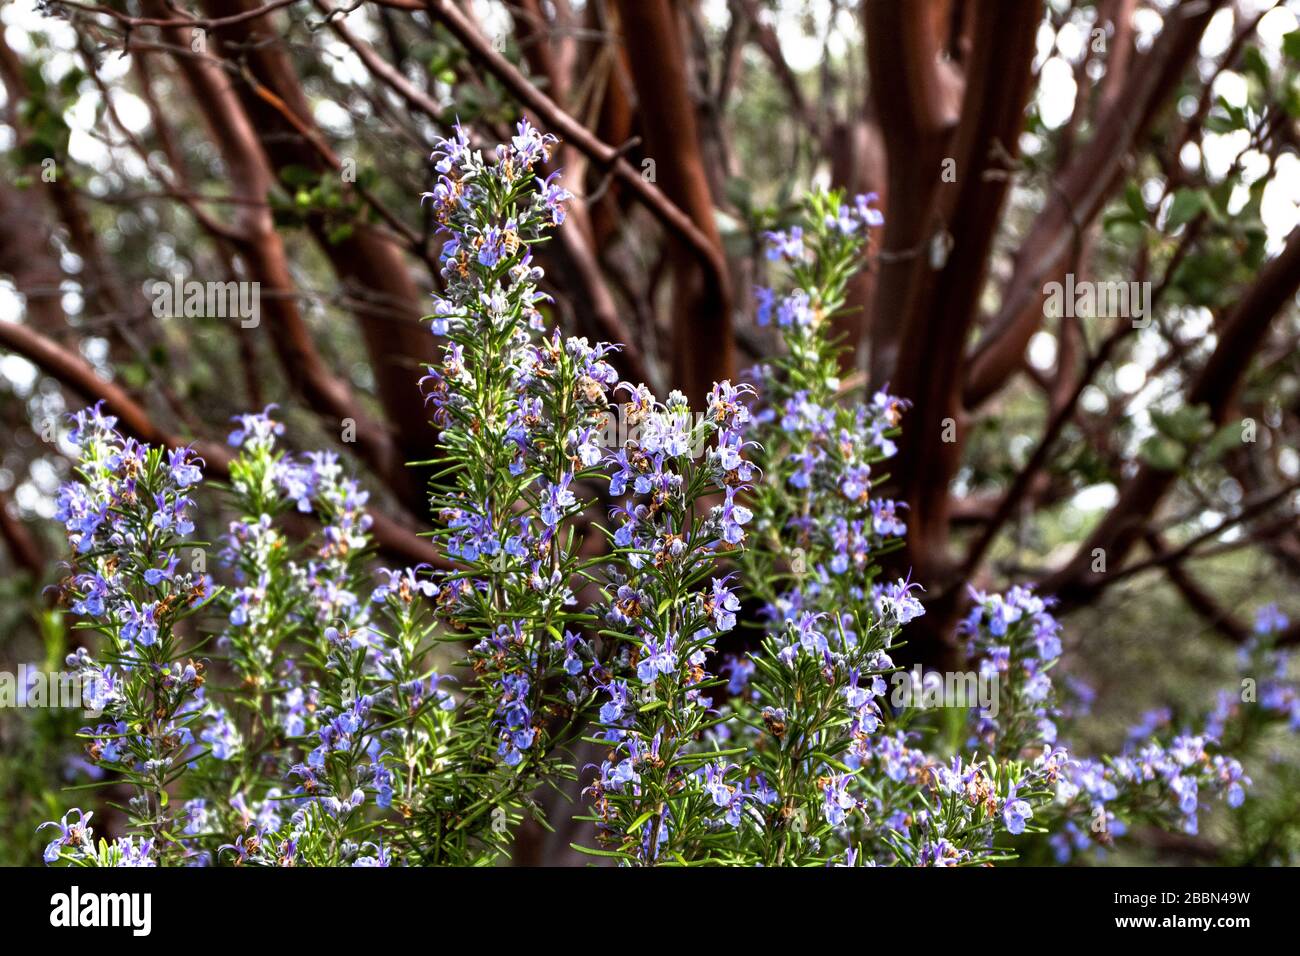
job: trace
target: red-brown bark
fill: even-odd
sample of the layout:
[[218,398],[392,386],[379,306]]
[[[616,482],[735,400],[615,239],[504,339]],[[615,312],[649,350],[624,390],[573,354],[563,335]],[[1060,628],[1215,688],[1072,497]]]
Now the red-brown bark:
[[[721,242],[701,152],[694,107],[688,95],[682,41],[672,3],[667,0],[624,0],[618,4],[621,31],[638,98],[637,118],[645,139],[644,153],[653,161],[657,179],[665,194],[689,216],[721,258]],[[695,402],[701,402],[715,381],[735,376],[730,284],[726,270],[704,268],[691,249],[673,237],[672,242],[673,287],[672,324],[672,380]]]
[[1110,107],[1098,123],[1096,133],[1059,174],[1049,199],[1022,242],[1012,276],[1004,289],[1001,307],[969,359],[963,398],[966,408],[974,408],[999,389],[1017,368],[1029,340],[1043,319],[1043,284],[1060,278],[1084,230],[1093,222],[1121,180],[1129,154],[1163,108],[1170,104],[1170,94],[1195,54],[1203,31],[1224,0],[1187,0],[1166,15],[1164,28],[1149,51],[1134,62],[1123,90],[1109,99]]
[[[362,222],[355,222],[348,236],[333,235],[321,217],[309,217],[309,227],[319,249],[326,256],[345,291],[367,351],[380,403],[393,433],[398,469],[407,473],[400,495],[409,508],[421,508],[422,493],[404,462],[429,458],[431,433],[422,404],[416,398],[425,364],[435,361],[434,341],[420,319],[428,310],[428,291],[417,286],[401,247],[390,237]],[[232,62],[242,62],[253,78],[278,98],[284,109],[278,108],[246,83],[237,84],[242,104],[257,133],[259,144],[277,177],[290,165],[304,166],[325,176],[342,174],[338,159],[332,165],[316,144],[323,143],[288,52],[270,17],[243,20],[214,34],[217,49]],[[258,0],[206,0],[204,7],[214,17],[234,18],[259,6]],[[378,422],[365,425],[366,430],[387,431]],[[363,423],[357,420],[357,438],[362,441]]]
[[[347,383],[335,376],[321,358],[297,304],[297,290],[291,274],[283,238],[276,229],[266,200],[273,176],[259,145],[258,131],[241,104],[227,72],[212,58],[176,53],[175,62],[202,108],[201,113],[229,171],[233,193],[249,201],[237,207],[235,223],[240,258],[247,271],[246,280],[261,283],[261,316],[287,378],[316,411],[334,420],[332,429],[341,429],[344,418],[355,421],[357,447],[381,478],[409,504],[417,500],[414,485],[403,455],[386,428],[363,410]],[[175,20],[175,25],[161,28],[168,41],[181,50],[189,51],[192,27]],[[161,0],[147,0],[146,7],[161,20],[168,11]]]

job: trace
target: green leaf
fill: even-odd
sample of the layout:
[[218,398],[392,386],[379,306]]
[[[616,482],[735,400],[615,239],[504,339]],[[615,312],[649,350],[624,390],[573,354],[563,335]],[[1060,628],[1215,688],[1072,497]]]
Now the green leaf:
[[282,182],[289,186],[296,187],[310,186],[315,184],[320,178],[319,174],[310,168],[299,164],[289,164],[281,168],[279,175]]
[[1296,30],[1284,35],[1282,39],[1281,46],[1283,52],[1286,57],[1293,60],[1300,61],[1300,30]]
[[1163,435],[1154,435],[1149,437],[1141,444],[1138,454],[1143,461],[1154,468],[1166,471],[1176,471],[1182,463],[1185,456],[1185,449],[1183,445]]
[[1208,408],[1204,405],[1194,405],[1179,408],[1171,412],[1151,411],[1152,422],[1160,433],[1184,445],[1191,444],[1199,440],[1207,434],[1210,428],[1210,417]]
[[656,811],[652,809],[645,812],[625,828],[625,833],[635,833],[640,827],[654,816]]
[[1177,191],[1174,196],[1167,218],[1166,227],[1168,231],[1173,231],[1189,222],[1205,209],[1208,196],[1202,190],[1185,188]]
[[615,851],[606,851],[585,847],[576,843],[570,843],[570,847],[576,851],[588,855],[631,860],[633,857],[626,853]]
[[335,245],[346,240],[353,234],[354,228],[351,223],[343,223],[331,229],[327,235],[327,240],[330,245]]
[[1255,78],[1266,88],[1269,84],[1270,70],[1259,49],[1256,45],[1250,44],[1245,49],[1242,55],[1242,63],[1245,72]]
[[1131,180],[1126,186],[1124,198],[1126,206],[1132,212],[1135,222],[1145,221],[1148,215],[1148,210],[1142,197],[1139,185]]
[[1221,427],[1206,444],[1203,454],[1208,462],[1214,462],[1220,459],[1226,453],[1241,444],[1242,438],[1242,425],[1238,422],[1233,422]]

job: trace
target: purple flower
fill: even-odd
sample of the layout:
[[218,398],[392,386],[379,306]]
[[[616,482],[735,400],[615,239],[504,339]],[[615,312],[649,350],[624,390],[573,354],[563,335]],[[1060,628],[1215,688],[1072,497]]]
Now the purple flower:
[[179,556],[173,552],[166,559],[162,567],[147,569],[144,573],[144,580],[152,586],[158,586],[164,581],[173,581],[179,561]]
[[234,757],[240,750],[242,743],[239,733],[224,711],[216,707],[212,707],[212,725],[200,732],[200,739],[209,745],[214,757],[219,760],[228,760]]
[[[44,850],[43,859],[48,864],[59,860],[62,848],[81,846],[87,848],[92,846],[92,829],[87,825],[94,812],[84,812],[78,808],[72,808],[57,822],[51,821],[38,825],[37,832],[51,826],[60,831],[59,836],[49,843]],[[76,820],[70,822],[69,818],[76,813]]]
[[924,605],[910,593],[913,588],[919,589],[921,585],[900,578],[897,582],[875,586],[875,604],[877,612],[881,617],[895,622],[900,625],[904,625],[925,613]]
[[156,619],[156,604],[150,604],[142,608],[128,601],[122,610],[124,620],[121,632],[123,639],[147,648],[157,642],[158,636],[158,623]]
[[350,864],[354,867],[371,867],[386,868],[391,866],[390,860],[387,849],[382,844],[378,845],[367,841],[361,845],[361,851],[369,850],[373,851],[373,855],[360,855]]
[[1026,823],[1033,815],[1030,805],[1024,800],[1016,798],[1016,788],[1013,786],[1006,800],[1003,809],[1003,821],[1009,833],[1016,835],[1023,833],[1026,827]]
[[168,451],[168,466],[172,479],[179,488],[183,489],[191,485],[197,484],[202,481],[202,474],[201,469],[202,459],[195,456],[190,448],[177,448]]
[[809,653],[818,656],[829,650],[829,645],[825,636],[818,628],[818,624],[827,615],[804,610],[800,616],[795,627],[795,637],[798,644]]
[[610,694],[610,700],[602,704],[599,713],[600,722],[609,725],[618,724],[623,717],[624,713],[630,702],[630,694],[626,682],[621,680],[615,680],[604,688]]
[[142,840],[137,846],[132,837],[120,837],[116,842],[115,846],[118,856],[115,866],[122,867],[156,867],[157,863],[151,855],[154,842],[152,838]]
[[1280,633],[1289,626],[1289,621],[1286,615],[1281,612],[1275,603],[1270,603],[1258,609],[1253,628],[1259,634]]
[[507,766],[515,767],[523,760],[523,752],[529,749],[534,742],[536,732],[532,725],[532,712],[528,702],[532,684],[524,674],[507,674],[502,676],[497,686],[499,696],[496,712],[496,723],[499,735],[498,756],[502,757]]
[[720,668],[722,673],[729,675],[729,681],[727,687],[728,693],[734,696],[743,693],[756,669],[754,662],[749,659],[730,655]]
[[540,510],[540,516],[543,523],[548,527],[555,528],[564,517],[567,510],[576,504],[576,499],[573,492],[569,490],[569,485],[572,479],[572,472],[565,472],[558,483],[548,483],[545,490]]
[[[870,466],[863,464],[861,465],[850,465],[846,467],[841,478],[840,487],[842,493],[849,501],[856,502],[865,500],[871,488]],[[872,506],[876,505],[876,501],[871,501]]]
[[230,445],[252,451],[268,449],[274,445],[275,437],[284,432],[284,426],[270,418],[270,413],[278,407],[276,404],[268,404],[261,413],[237,415],[232,418],[240,426],[229,434],[228,441]]
[[722,537],[728,544],[737,545],[743,542],[746,536],[742,526],[749,522],[753,516],[749,509],[735,502],[735,488],[728,486],[725,490],[725,502],[720,508],[716,508],[721,525]]
[[563,645],[564,657],[563,665],[565,672],[571,676],[576,676],[582,672],[583,668],[582,660],[578,651],[583,648],[584,644],[579,635],[566,630],[564,637]]
[[874,532],[883,537],[902,537],[906,535],[907,525],[897,516],[897,508],[906,507],[905,503],[897,502],[886,499],[873,499],[869,502],[872,513],[872,524]]
[[511,142],[513,158],[521,167],[528,168],[540,161],[544,161],[548,158],[550,149],[558,140],[554,135],[541,133],[524,117],[517,123],[516,133]]
[[788,231],[767,231],[764,236],[768,243],[766,256],[770,261],[784,258],[793,260],[801,258],[804,254],[803,233],[802,227],[795,225]]
[[845,820],[848,812],[856,807],[856,802],[849,793],[847,787],[849,778],[847,774],[835,773],[822,778],[823,812],[828,822],[833,826],[840,826]]
[[643,683],[651,683],[660,675],[673,673],[677,667],[677,657],[674,647],[673,637],[669,634],[661,643],[653,638],[647,638],[642,649],[642,655],[637,666],[637,676]]
[[69,541],[79,553],[85,553],[94,546],[96,533],[108,516],[109,502],[96,499],[84,485],[69,482],[61,487],[58,494],[55,516],[67,529]]
[[80,446],[88,441],[114,434],[114,429],[118,419],[114,416],[103,414],[102,408],[106,401],[102,399],[90,407],[69,415],[73,425],[68,438],[74,444]]
[[870,205],[879,199],[878,195],[874,192],[856,195],[854,202],[856,212],[862,222],[869,227],[878,227],[884,224],[884,218],[882,213]]
[[725,811],[724,818],[729,825],[734,827],[740,825],[744,798],[744,794],[735,787],[726,783],[724,777],[730,767],[720,762],[716,764],[707,764],[704,768],[704,787],[714,806]]
[[759,286],[754,291],[756,302],[755,320],[758,325],[763,326],[767,325],[771,320],[774,301],[774,292],[771,288]]
[[387,579],[372,591],[371,600],[375,603],[383,603],[391,596],[406,604],[411,603],[418,594],[427,597],[436,597],[439,588],[433,581],[419,578],[419,572],[430,567],[424,563],[416,566],[397,570],[381,568],[376,571],[377,575]]
[[109,595],[109,584],[98,572],[79,575],[75,580],[75,586],[80,591],[82,596],[72,603],[71,609],[74,613],[90,617],[101,617],[105,611],[105,600]]
[[470,154],[470,144],[468,131],[457,121],[453,126],[454,138],[437,138],[430,158],[435,161],[435,169],[440,173],[446,175],[459,170]]
[[715,630],[719,632],[729,631],[736,626],[736,612],[741,606],[740,600],[725,584],[733,576],[729,575],[725,578],[713,578],[711,594],[704,600],[706,609],[713,617]]
[[558,185],[554,181],[561,173],[557,170],[540,183],[538,197],[541,205],[548,215],[550,224],[558,227],[564,223],[566,218],[565,203],[573,197],[569,191]]
[[809,326],[813,323],[815,316],[810,304],[808,293],[802,289],[798,289],[782,301],[777,310],[777,325],[782,328],[803,328]]

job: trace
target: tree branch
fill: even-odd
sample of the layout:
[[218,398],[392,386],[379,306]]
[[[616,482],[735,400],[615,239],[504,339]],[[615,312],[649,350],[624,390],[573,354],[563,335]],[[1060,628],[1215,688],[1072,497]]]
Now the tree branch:
[[[119,384],[104,380],[84,358],[23,324],[0,321],[0,346],[21,355],[89,402],[103,401],[107,411],[116,416],[124,430],[142,442],[169,448],[190,444],[204,460],[207,473],[228,480],[232,454],[224,445],[204,440],[189,442],[158,427],[145,410]],[[383,552],[399,560],[415,563],[424,562],[447,569],[449,564],[429,541],[382,513],[370,509],[373,536]]]
[[668,229],[679,236],[704,262],[720,282],[726,282],[726,264],[718,248],[704,232],[654,184],[648,181],[622,157],[619,150],[601,141],[525,78],[512,63],[493,49],[464,14],[449,0],[425,0],[429,13],[441,22],[465,48],[473,60],[497,78],[518,101],[540,118],[553,133],[578,147],[600,168],[610,170],[647,208]]
[[[1263,267],[1258,277],[1219,324],[1217,346],[1191,385],[1187,397],[1188,406],[1207,405],[1212,423],[1223,425],[1251,360],[1262,342],[1272,320],[1300,289],[1300,227],[1292,232],[1282,252]],[[1042,583],[1042,591],[1055,594],[1065,607],[1080,604],[1105,585],[1105,572],[1093,572],[1093,555],[1097,548],[1104,552],[1108,566],[1119,568],[1167,490],[1177,480],[1177,472],[1142,463],[1121,492],[1120,499],[1079,548],[1071,560]]]
[[624,44],[638,99],[638,117],[654,167],[666,195],[689,216],[696,229],[706,238],[713,253],[703,267],[694,249],[674,237],[669,246],[673,273],[672,355],[673,384],[683,389],[693,402],[702,402],[714,382],[734,376],[730,278],[725,263],[696,120],[695,106],[689,97],[685,58],[677,19],[669,0],[620,0],[618,5]]
[[1150,50],[1133,65],[1125,88],[1099,123],[1095,135],[1074,157],[1059,177],[1046,204],[1022,241],[1011,278],[1005,286],[1001,307],[968,361],[963,399],[966,409],[974,408],[998,390],[1019,365],[1020,356],[1043,319],[1042,285],[1062,270],[1085,227],[1095,219],[1120,180],[1131,150],[1155,119],[1196,52],[1202,33],[1224,0],[1185,0],[1166,15],[1164,27]]

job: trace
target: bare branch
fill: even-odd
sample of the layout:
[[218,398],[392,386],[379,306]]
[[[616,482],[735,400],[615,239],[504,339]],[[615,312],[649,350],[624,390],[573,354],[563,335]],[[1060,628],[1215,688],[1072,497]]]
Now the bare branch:
[[662,224],[682,238],[704,262],[720,282],[726,282],[726,265],[717,246],[689,217],[620,155],[619,150],[601,141],[526,79],[512,63],[492,48],[463,13],[449,0],[426,0],[427,9],[460,41],[474,61],[494,75],[518,101],[535,114],[557,135],[581,149],[599,168],[611,170],[633,195],[640,199]]

